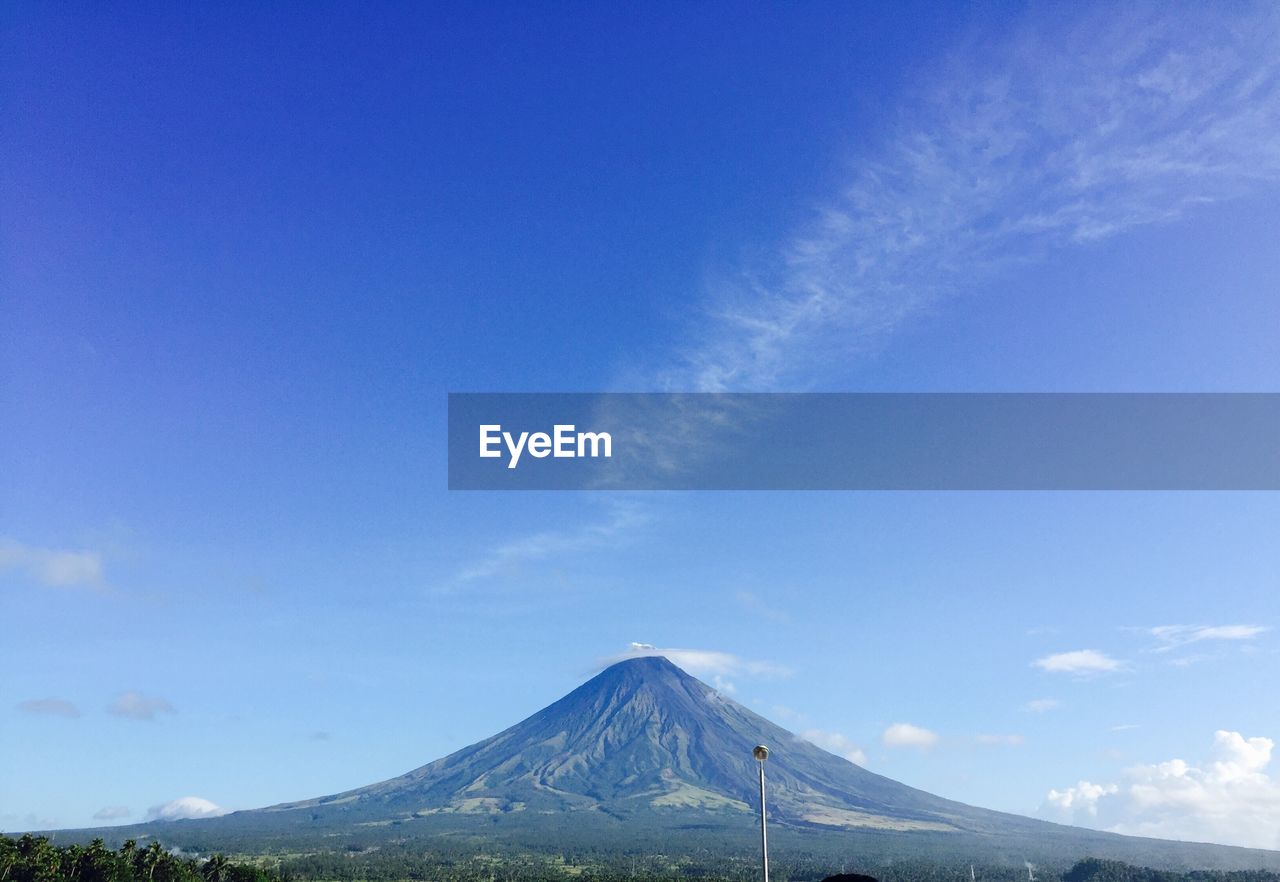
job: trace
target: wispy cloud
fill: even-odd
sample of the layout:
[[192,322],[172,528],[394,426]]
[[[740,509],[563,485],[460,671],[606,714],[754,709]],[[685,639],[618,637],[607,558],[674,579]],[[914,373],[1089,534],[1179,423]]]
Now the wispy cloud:
[[633,533],[651,520],[651,513],[639,503],[621,499],[604,500],[604,514],[602,518],[565,529],[541,531],[501,543],[477,559],[463,566],[456,575],[455,583],[464,584],[521,571],[525,566],[568,554],[579,553],[619,546],[630,540]]
[[925,728],[908,723],[896,723],[887,727],[882,734],[881,739],[883,744],[888,747],[907,747],[925,750],[932,748],[939,742],[940,738],[937,733]]
[[131,810],[125,806],[107,806],[94,813],[93,819],[98,820],[119,820],[131,816]]
[[1158,7],[1060,20],[1030,20],[1005,41],[982,39],[980,49],[956,51],[929,84],[908,95],[895,126],[879,146],[855,158],[856,172],[836,197],[819,206],[814,218],[761,263],[725,273],[708,291],[704,308],[671,366],[659,373],[662,389],[713,391],[807,387],[855,354],[872,350],[901,323],[1007,269],[1034,261],[1055,249],[1106,239],[1145,225],[1173,222],[1196,208],[1280,183],[1280,12],[1263,4],[1229,15]]
[[1210,641],[1215,642],[1237,642],[1253,640],[1270,630],[1269,626],[1249,624],[1211,626],[1199,625],[1164,625],[1145,629],[1146,633],[1155,638],[1159,644],[1153,652],[1168,652],[1188,645]]
[[756,593],[749,591],[739,591],[736,595],[736,599],[739,605],[747,611],[762,618],[779,623],[787,622],[789,618],[786,612],[771,605]]
[[17,709],[25,713],[36,715],[56,716],[68,718],[77,718],[83,715],[75,704],[67,700],[55,698],[42,698],[25,700],[20,702],[16,705]]
[[1044,713],[1061,707],[1062,703],[1060,700],[1051,698],[1032,699],[1024,705],[1024,710],[1035,713]]
[[867,757],[864,751],[853,741],[840,733],[826,731],[818,729],[809,729],[801,733],[804,739],[819,747],[863,767],[867,764]]
[[160,714],[172,714],[177,712],[170,702],[163,698],[144,695],[138,692],[130,691],[121,695],[108,705],[106,709],[108,713],[126,718],[143,721],[152,721]]
[[1116,671],[1123,667],[1123,663],[1098,650],[1084,649],[1052,654],[1036,660],[1033,665],[1047,672],[1086,675],[1098,674]]
[[98,552],[87,550],[57,549],[28,545],[8,537],[0,538],[0,574],[6,571],[17,572],[37,583],[49,587],[102,586],[104,573],[102,557]]

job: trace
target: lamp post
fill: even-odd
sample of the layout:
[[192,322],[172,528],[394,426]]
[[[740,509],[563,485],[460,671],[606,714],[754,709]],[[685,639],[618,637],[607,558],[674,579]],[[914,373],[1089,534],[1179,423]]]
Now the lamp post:
[[769,754],[769,747],[762,745],[757,745],[753,750],[753,755],[759,764],[759,782],[761,817],[762,878],[763,882],[769,882],[766,815],[764,766]]

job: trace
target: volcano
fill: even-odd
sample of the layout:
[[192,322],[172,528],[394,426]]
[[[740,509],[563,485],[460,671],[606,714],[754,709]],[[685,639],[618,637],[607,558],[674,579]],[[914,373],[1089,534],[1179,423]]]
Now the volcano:
[[979,830],[1024,820],[976,809],[917,790],[871,772],[819,748],[723,695],[659,656],[628,659],[610,667],[557,702],[499,734],[399,777],[335,795],[270,807],[268,812],[304,812],[314,820],[424,817],[439,813],[600,812],[622,819],[653,813],[684,821],[691,810],[723,815],[750,814],[757,810],[755,744],[765,743],[772,751],[767,770],[771,819],[784,823],[903,830]]
[[359,850],[392,841],[471,841],[481,848],[504,838],[526,849],[560,848],[570,841],[604,851],[644,848],[735,853],[749,847],[758,825],[757,765],[751,751],[756,744],[768,745],[768,814],[776,845],[829,854],[856,853],[882,860],[923,857],[1020,865],[1026,860],[1065,863],[1089,855],[1169,868],[1280,869],[1280,852],[1137,838],[1060,825],[962,804],[898,783],[823,750],[757,714],[681,670],[664,657],[636,657],[614,664],[563,698],[503,732],[395,778],[345,792],[212,818],[72,832],[81,838],[99,834],[111,841],[151,834],[173,845],[203,852],[233,844],[238,851],[344,846]]

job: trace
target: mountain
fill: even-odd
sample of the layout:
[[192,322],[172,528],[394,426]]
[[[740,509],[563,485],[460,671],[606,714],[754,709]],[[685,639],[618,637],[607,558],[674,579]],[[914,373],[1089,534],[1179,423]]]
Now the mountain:
[[1025,820],[975,809],[902,785],[818,748],[695,679],[663,657],[634,658],[613,665],[560,700],[506,731],[396,778],[335,795],[270,807],[266,812],[304,812],[315,819],[338,816],[353,819],[427,816],[440,813],[601,812],[623,819],[642,813],[666,813],[678,818],[689,811],[752,815],[758,807],[756,744],[768,744],[772,752],[766,768],[771,818],[786,823],[899,830],[984,830]]
[[531,849],[560,847],[571,841],[609,849],[646,848],[744,851],[758,824],[757,764],[751,749],[762,742],[772,750],[766,766],[770,822],[777,847],[813,852],[993,862],[1020,866],[1024,860],[1065,863],[1088,855],[1164,867],[1280,869],[1280,852],[1134,838],[1064,826],[965,805],[893,781],[819,748],[735,702],[660,657],[639,657],[615,664],[553,704],[499,734],[395,778],[337,794],[206,819],[77,832],[118,841],[127,836],[156,835],[172,845],[202,850],[233,845],[238,852],[342,844],[358,849],[392,841],[471,836],[479,845],[505,839]]

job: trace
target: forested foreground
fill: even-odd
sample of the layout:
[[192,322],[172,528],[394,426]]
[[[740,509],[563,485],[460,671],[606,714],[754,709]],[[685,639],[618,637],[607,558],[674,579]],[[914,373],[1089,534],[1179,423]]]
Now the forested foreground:
[[[596,855],[590,860],[517,853],[452,855],[416,849],[325,852],[230,859],[221,854],[194,855],[170,853],[155,839],[142,848],[132,839],[113,852],[99,839],[86,846],[75,844],[58,846],[45,837],[28,834],[16,839],[0,835],[0,882],[409,882],[656,882],[691,878],[704,882],[755,882],[759,869],[751,860],[706,857],[700,861],[651,855]],[[1163,871],[1090,857],[1059,874],[1048,868],[986,867],[930,861],[895,861],[885,864],[826,866],[823,862],[796,859],[771,862],[771,882],[813,882],[836,872],[861,872],[887,882],[1033,882],[1280,882],[1280,874],[1269,871]]]
[[108,849],[100,838],[85,846],[74,844],[58,847],[44,837],[27,834],[15,839],[0,835],[0,882],[140,882],[278,882],[279,874],[254,866],[232,862],[220,854],[199,858],[172,854],[155,839],[141,849],[134,840],[127,840],[119,850]]

